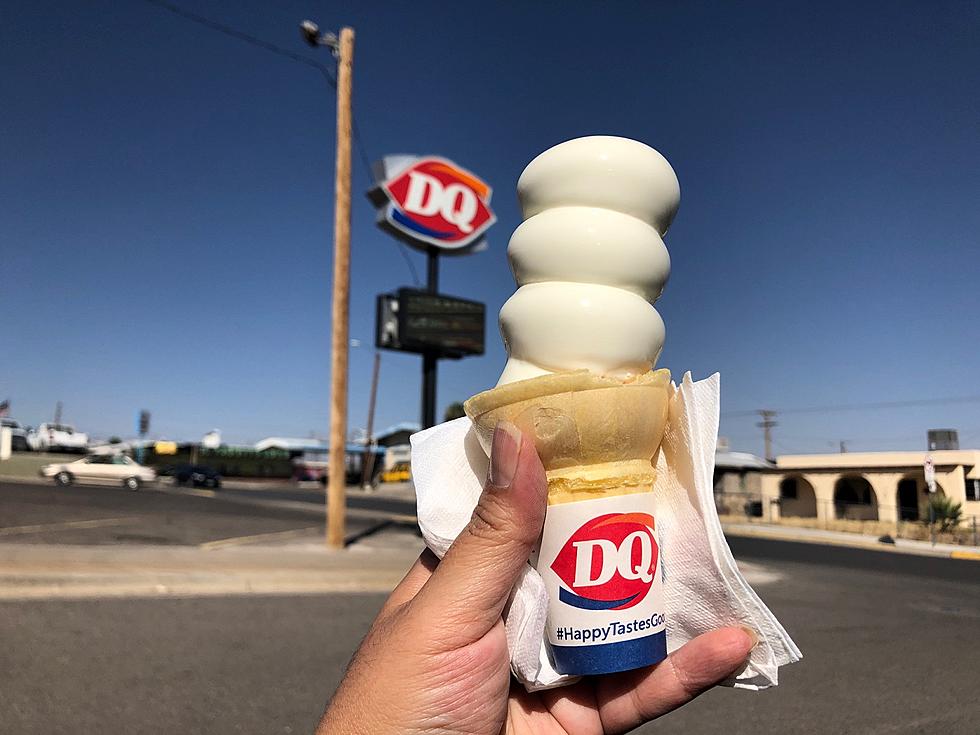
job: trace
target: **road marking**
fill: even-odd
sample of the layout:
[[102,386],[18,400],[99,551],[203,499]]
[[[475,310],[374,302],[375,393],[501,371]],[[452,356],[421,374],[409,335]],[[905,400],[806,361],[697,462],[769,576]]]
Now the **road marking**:
[[167,493],[189,495],[212,498],[217,497],[218,493],[213,490],[200,489],[196,488],[178,488],[174,486],[169,488],[162,488],[158,487],[157,489]]
[[314,531],[322,532],[322,526],[314,526],[300,529],[292,529],[284,531],[253,535],[234,537],[207,542],[200,544],[198,548],[204,550],[212,550],[226,547],[250,544],[268,540],[281,539],[286,539],[304,535]]
[[49,531],[83,528],[92,528],[122,524],[136,520],[132,518],[110,518],[108,519],[96,519],[81,521],[74,521],[0,528],[0,536],[15,535]]
[[764,565],[741,560],[737,562],[737,566],[742,575],[748,582],[754,586],[776,583],[782,579],[783,575],[770,569]]

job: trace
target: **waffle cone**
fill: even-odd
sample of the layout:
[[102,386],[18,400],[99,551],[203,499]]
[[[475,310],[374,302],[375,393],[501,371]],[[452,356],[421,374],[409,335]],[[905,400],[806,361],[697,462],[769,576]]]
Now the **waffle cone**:
[[627,382],[582,371],[551,374],[507,384],[475,395],[464,404],[465,413],[472,419],[482,447],[489,453],[494,429],[500,420],[510,421],[533,441],[547,473],[549,505],[598,497],[650,491],[656,477],[655,466],[667,418],[668,401],[673,391],[668,369],[649,372]]

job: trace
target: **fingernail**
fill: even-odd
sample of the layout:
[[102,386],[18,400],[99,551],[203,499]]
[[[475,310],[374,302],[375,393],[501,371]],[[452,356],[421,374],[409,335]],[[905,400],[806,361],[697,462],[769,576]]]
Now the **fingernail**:
[[520,431],[512,423],[502,420],[496,425],[493,436],[490,460],[489,483],[498,488],[504,489],[510,486],[516,473],[522,438]]
[[760,639],[758,634],[753,628],[746,626],[739,626],[743,632],[744,632],[748,635],[752,642],[752,646],[750,650],[754,650],[759,644]]

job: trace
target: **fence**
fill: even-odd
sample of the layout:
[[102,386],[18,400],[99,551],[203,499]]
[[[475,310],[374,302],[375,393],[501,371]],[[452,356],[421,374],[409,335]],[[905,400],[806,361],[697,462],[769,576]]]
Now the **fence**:
[[[813,514],[803,515],[790,515],[780,511],[778,523],[785,526],[849,532],[875,536],[890,535],[898,538],[980,546],[980,521],[975,517],[965,517],[951,530],[939,533],[940,521],[929,524],[928,507],[920,508],[872,503],[849,503],[817,499],[810,509]],[[771,516],[757,495],[746,493],[715,494],[716,509],[720,515],[748,522],[769,522]],[[898,518],[899,520],[882,520],[882,518]]]

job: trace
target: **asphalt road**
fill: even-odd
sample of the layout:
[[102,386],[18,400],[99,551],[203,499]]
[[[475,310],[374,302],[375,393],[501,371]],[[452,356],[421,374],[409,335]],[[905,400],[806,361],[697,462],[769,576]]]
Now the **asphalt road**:
[[[243,490],[222,490],[220,496],[239,499],[258,499],[263,500],[301,502],[320,507],[325,506],[325,492],[321,489],[313,489],[297,488],[293,489],[271,488],[269,489]],[[387,496],[355,495],[349,494],[347,500],[347,508],[388,513],[415,514],[416,508],[414,500],[394,498]]]
[[[117,486],[74,485],[66,488],[44,484],[24,484],[0,480],[0,542],[98,545],[128,543],[159,545],[195,545],[232,538],[240,538],[305,529],[322,529],[324,522],[323,495],[314,491],[218,491],[199,495],[174,492],[169,486],[145,487],[136,493]],[[378,498],[351,498],[348,504],[354,511],[347,515],[347,532],[349,539],[367,533],[389,514],[414,514],[414,503]],[[303,507],[270,507],[269,502],[302,501]]]
[[[384,598],[378,595],[326,595],[299,597],[13,602],[0,603],[0,635],[5,660],[0,669],[0,721],[10,733],[310,733],[350,654]],[[643,730],[648,733],[721,734],[915,733],[974,734],[980,731],[977,630],[980,625],[980,566],[973,562],[902,556],[877,552],[734,538],[736,555],[778,578],[756,588],[804,650],[805,660],[782,671],[780,687],[760,693],[719,689]]]

